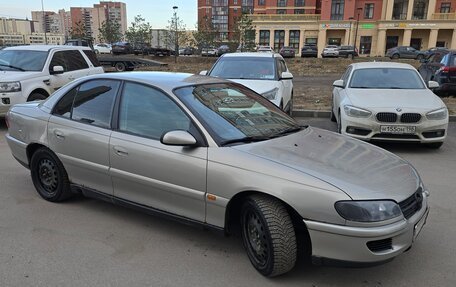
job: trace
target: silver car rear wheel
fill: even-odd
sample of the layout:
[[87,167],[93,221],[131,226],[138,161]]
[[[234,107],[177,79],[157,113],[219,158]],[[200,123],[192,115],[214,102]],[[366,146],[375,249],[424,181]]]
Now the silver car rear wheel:
[[241,226],[243,242],[249,258],[254,267],[263,275],[271,277],[283,274],[291,270],[295,265],[297,257],[297,246],[295,233],[291,218],[283,204],[276,199],[262,195],[255,195],[248,198],[242,207],[241,216]]

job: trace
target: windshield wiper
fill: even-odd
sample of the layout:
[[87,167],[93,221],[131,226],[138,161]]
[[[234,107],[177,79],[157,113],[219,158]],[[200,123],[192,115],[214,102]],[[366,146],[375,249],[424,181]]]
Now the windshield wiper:
[[25,70],[19,67],[14,66],[10,65],[0,64],[0,66],[12,68],[20,71],[25,71]]
[[375,89],[373,87],[361,86],[357,86],[353,87],[353,86],[349,88],[363,89]]
[[272,136],[271,138],[279,137],[282,136],[297,132],[302,130],[307,127],[305,127],[297,126],[299,127],[295,127],[287,129],[283,131]]
[[220,146],[224,146],[235,143],[246,143],[262,141],[270,139],[272,137],[260,136],[248,136],[246,137],[241,138],[226,140],[221,142],[220,145]]

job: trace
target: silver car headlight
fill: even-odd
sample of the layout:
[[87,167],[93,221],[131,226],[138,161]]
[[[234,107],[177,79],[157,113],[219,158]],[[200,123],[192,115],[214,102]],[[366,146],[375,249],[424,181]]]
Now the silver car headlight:
[[394,218],[402,215],[402,212],[399,206],[396,202],[388,200],[380,200],[376,201],[339,201],[335,203],[335,208],[338,213],[342,217],[347,220],[359,222],[375,222],[382,221]]
[[278,91],[279,89],[277,88],[275,88],[262,94],[262,96],[269,100],[273,100],[277,98]]
[[357,107],[349,105],[345,105],[344,108],[345,113],[349,116],[353,117],[357,117],[366,118],[368,117],[373,113],[368,110],[367,110]]
[[447,118],[448,112],[447,108],[441,108],[427,113],[426,116],[428,120],[442,120]]
[[20,82],[0,82],[0,92],[16,92],[21,91],[21,86]]

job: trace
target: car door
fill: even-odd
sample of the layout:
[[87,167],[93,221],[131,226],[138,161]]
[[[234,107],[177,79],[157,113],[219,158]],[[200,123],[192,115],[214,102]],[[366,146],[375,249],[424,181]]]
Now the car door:
[[120,85],[120,81],[110,80],[93,80],[84,83],[74,88],[62,97],[54,109],[48,123],[48,139],[50,149],[55,152],[63,163],[65,167],[71,182],[108,194],[112,194],[112,184],[109,172],[109,140],[111,133],[111,120],[115,99]]
[[[49,66],[50,80],[50,85],[54,91],[57,90],[64,85],[78,78],[89,75],[90,71],[88,64],[82,55],[79,50],[67,50],[63,51],[56,51],[53,55],[52,59]],[[61,66],[65,69],[62,74],[56,74],[52,71],[54,66]]]
[[[282,86],[283,108],[285,108],[288,104],[291,98],[291,96],[293,88],[293,84],[291,79],[284,79],[279,81]],[[288,69],[285,62],[282,58],[278,58],[277,61],[277,65],[279,77],[279,80],[283,72],[288,72]]]
[[186,130],[192,133],[196,138],[200,138],[199,133],[189,118],[177,104],[165,93],[155,88],[136,83],[126,82],[123,88],[118,111],[118,123],[117,128],[112,134],[109,147],[111,167],[110,166],[115,197],[128,202],[132,202],[158,210],[202,222],[205,222],[205,208],[207,149],[205,146],[193,147],[171,146],[162,144],[160,140],[164,133],[173,130]]

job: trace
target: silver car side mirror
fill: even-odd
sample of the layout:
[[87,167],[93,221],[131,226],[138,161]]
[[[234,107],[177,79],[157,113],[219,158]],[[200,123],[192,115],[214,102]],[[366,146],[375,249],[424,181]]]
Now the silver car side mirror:
[[428,88],[430,89],[434,89],[439,87],[439,83],[435,81],[429,81],[428,84]]
[[63,66],[53,66],[51,73],[52,74],[62,74],[64,73],[64,69]]
[[197,141],[196,140],[189,132],[181,130],[173,130],[175,131],[170,131],[162,135],[160,142],[165,145],[180,146],[190,146],[195,145]]
[[289,72],[282,72],[280,79],[283,80],[291,80],[293,79],[293,75]]
[[337,80],[333,82],[333,86],[336,87],[341,88],[345,88],[344,81],[342,80]]
[[207,75],[208,70],[207,72],[207,70],[204,70],[200,72],[199,75]]

